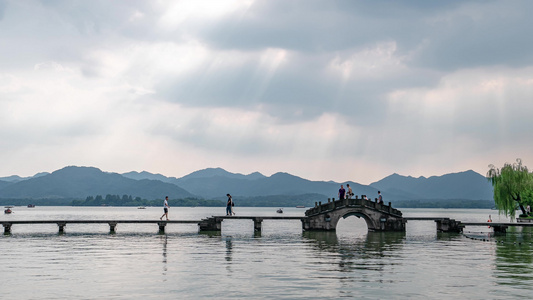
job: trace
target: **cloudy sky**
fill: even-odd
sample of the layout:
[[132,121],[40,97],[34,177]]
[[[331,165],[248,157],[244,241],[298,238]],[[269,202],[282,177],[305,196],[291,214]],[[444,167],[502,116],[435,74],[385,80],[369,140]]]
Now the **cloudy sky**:
[[533,40],[531,36],[533,1],[351,1],[277,0],[253,1],[62,1],[0,0],[0,177],[12,175],[31,176],[38,172],[51,172],[69,165],[96,167],[109,172],[145,171],[179,177],[200,169],[219,166],[231,172],[247,174],[257,171],[267,176],[280,171],[313,180],[356,181],[367,185],[393,173],[418,177],[473,170],[485,175],[489,164],[501,166],[518,158],[533,169],[533,138],[529,135],[533,126]]

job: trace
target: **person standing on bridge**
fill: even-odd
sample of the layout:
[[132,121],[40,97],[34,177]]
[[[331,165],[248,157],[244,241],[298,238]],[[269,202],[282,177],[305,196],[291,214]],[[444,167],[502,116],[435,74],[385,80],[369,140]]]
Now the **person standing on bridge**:
[[379,204],[383,204],[383,201],[382,196],[379,190],[378,192],[378,202]]
[[229,216],[227,215],[232,215],[232,205],[233,203],[231,195],[228,192],[227,197],[228,197],[226,209],[226,215]]
[[338,193],[339,199],[340,200],[345,199],[345,192],[346,192],[342,184],[341,186]]
[[166,220],[168,221],[169,220],[168,215],[168,211],[169,207],[168,202],[168,196],[166,196],[164,202],[164,213],[160,218],[161,221],[163,217],[166,216]]
[[347,194],[347,199],[351,199],[354,194],[352,190],[352,189],[348,183],[347,186],[348,189]]

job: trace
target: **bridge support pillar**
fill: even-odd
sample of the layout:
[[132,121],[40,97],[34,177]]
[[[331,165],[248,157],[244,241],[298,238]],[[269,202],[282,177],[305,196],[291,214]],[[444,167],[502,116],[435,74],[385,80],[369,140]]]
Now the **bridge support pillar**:
[[110,227],[110,233],[114,233],[116,232],[115,230],[117,223],[118,222],[110,222],[108,223]]
[[162,234],[166,233],[165,232],[165,228],[167,224],[167,222],[158,222],[159,229],[159,233]]
[[254,231],[257,232],[261,232],[262,228],[262,224],[263,218],[253,218],[254,224]]
[[332,218],[330,214],[326,213],[327,214],[323,214],[316,216],[312,217],[308,217],[301,220],[302,224],[302,227],[303,231],[334,231],[336,230],[335,225],[331,224]]
[[7,235],[11,234],[11,228],[12,224],[10,223],[4,223],[2,224],[4,228],[4,234]]
[[62,234],[64,233],[64,229],[66,225],[66,222],[58,222],[57,225],[58,225],[59,233]]
[[308,218],[302,218],[301,220],[302,226],[302,230],[304,231],[308,231],[309,229],[309,223]]
[[494,225],[496,226],[491,226],[494,230],[495,233],[506,233],[506,229],[509,227],[505,225]]
[[460,221],[457,221],[453,219],[445,218],[444,219],[440,219],[436,220],[435,221],[437,225],[437,231],[442,232],[454,232],[458,233],[462,232],[462,231],[464,227],[461,223]]
[[199,227],[199,231],[221,231],[221,224],[223,219],[221,218],[212,217],[210,218],[204,219],[202,220],[198,223]]
[[379,228],[374,228],[373,231],[405,231],[406,227],[406,225],[405,225],[407,221],[402,218],[382,217],[379,220]]

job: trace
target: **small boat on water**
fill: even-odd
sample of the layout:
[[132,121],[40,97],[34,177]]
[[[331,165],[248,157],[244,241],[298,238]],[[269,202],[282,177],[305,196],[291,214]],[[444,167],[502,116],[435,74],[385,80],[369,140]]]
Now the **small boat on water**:
[[30,208],[35,208],[35,205],[33,204],[28,204],[27,207]]
[[296,206],[296,208],[305,208],[305,206]]
[[145,206],[142,206],[138,207],[138,209],[146,209],[146,207]]
[[11,214],[12,212],[11,208],[13,207],[11,206],[5,206],[6,209],[4,211],[5,214]]
[[283,210],[281,208],[276,211],[278,213],[283,213]]

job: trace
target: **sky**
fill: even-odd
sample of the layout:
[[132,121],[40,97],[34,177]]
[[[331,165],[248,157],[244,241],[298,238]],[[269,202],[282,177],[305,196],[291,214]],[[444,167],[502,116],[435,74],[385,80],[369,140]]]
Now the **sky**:
[[0,0],[0,176],[31,176],[40,172],[52,172],[67,166],[93,166],[107,172],[147,171],[178,178],[200,169],[220,167],[230,172],[248,174],[256,171],[268,176],[280,171],[308,179],[369,184],[394,173],[426,177],[473,170],[485,176],[490,164],[500,167],[519,158],[533,170],[533,138],[529,135],[533,126],[533,41],[531,37],[533,1],[441,1],[409,0],[355,1],[276,0],[254,1],[142,1]]

